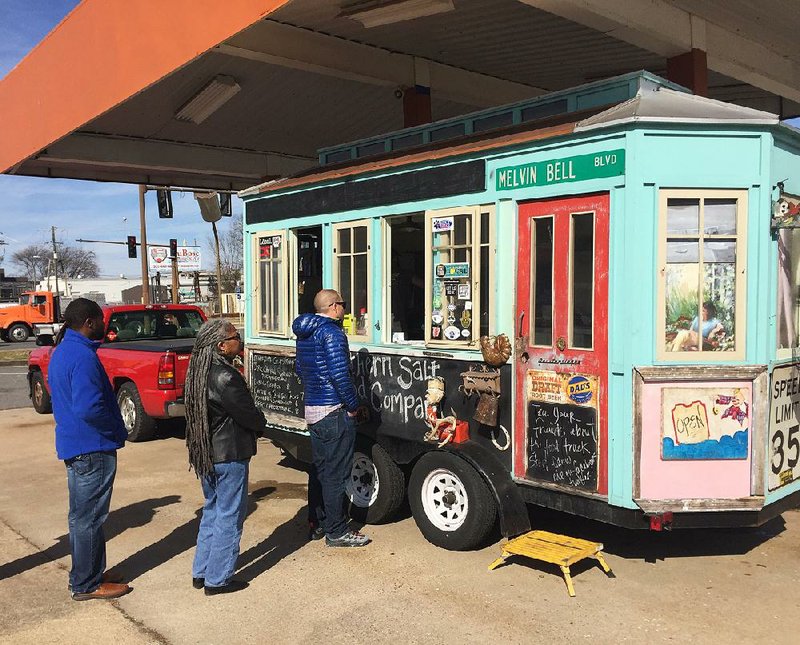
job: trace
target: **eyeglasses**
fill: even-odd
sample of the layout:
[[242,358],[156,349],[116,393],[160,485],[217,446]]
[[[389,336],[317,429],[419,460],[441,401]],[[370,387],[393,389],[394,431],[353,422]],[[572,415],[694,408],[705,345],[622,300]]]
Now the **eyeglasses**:
[[346,301],[335,301],[329,305],[327,306],[329,307],[333,307],[331,306],[338,305],[342,307],[342,308],[346,308]]
[[231,340],[236,340],[241,341],[241,335],[238,333],[233,336],[222,339],[223,340],[220,342],[225,342]]

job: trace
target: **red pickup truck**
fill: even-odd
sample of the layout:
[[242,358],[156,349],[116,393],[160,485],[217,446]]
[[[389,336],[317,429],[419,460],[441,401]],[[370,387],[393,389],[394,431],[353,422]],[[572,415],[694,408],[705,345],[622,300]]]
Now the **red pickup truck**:
[[[185,378],[197,331],[206,319],[203,311],[193,305],[124,305],[103,307],[106,334],[97,354],[105,369],[114,388],[130,441],[143,441],[154,437],[157,420],[185,416],[183,400]],[[47,383],[47,370],[52,350],[52,336],[40,335],[36,344],[44,345],[31,352],[28,362],[28,377],[31,399],[35,410],[42,414],[50,413],[52,409]]]

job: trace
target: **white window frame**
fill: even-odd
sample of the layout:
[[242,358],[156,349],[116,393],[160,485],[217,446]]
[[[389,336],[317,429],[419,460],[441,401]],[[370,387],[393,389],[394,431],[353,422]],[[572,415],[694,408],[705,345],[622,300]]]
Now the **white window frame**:
[[[495,278],[495,254],[496,250],[495,229],[495,204],[487,204],[431,210],[425,210],[425,346],[471,349],[479,345],[480,327],[480,312],[478,308],[480,304],[482,289],[488,289],[489,336],[494,333],[495,294],[492,283]],[[471,215],[472,234],[471,239],[471,257],[470,276],[472,309],[470,338],[451,341],[445,338],[434,339],[431,335],[433,281],[434,277],[433,252],[433,219],[466,214]],[[484,212],[489,214],[489,254],[488,285],[481,285],[481,257],[480,224],[481,216]],[[442,324],[442,331],[446,327]]]
[[[341,254],[337,250],[339,231],[362,226],[366,226],[367,246],[366,254],[367,272],[367,311],[369,323],[365,328],[365,334],[348,334],[348,339],[366,343],[371,340],[371,331],[375,318],[375,314],[372,300],[373,280],[372,265],[372,230],[371,226],[372,220],[368,218],[354,220],[332,224],[332,248],[333,264],[332,268],[333,288],[341,294],[339,278],[339,264]],[[347,312],[356,317],[359,313],[354,310],[355,302],[347,301]],[[354,263],[351,263],[351,301],[353,290],[353,282],[355,278]],[[352,246],[350,251],[347,255],[352,258],[356,255]],[[364,254],[359,251],[359,255]]]
[[[748,193],[746,189],[660,189],[659,194],[657,290],[656,308],[656,356],[658,360],[668,362],[702,361],[707,362],[723,362],[743,360],[745,356],[746,334],[747,293],[746,289],[747,255]],[[704,203],[706,199],[735,199],[737,203],[736,224],[736,234],[718,236],[726,238],[735,238],[736,250],[735,284],[736,296],[734,321],[735,327],[735,351],[667,351],[665,346],[666,328],[666,285],[667,211],[668,199],[698,199],[700,203],[698,234],[700,275],[702,276],[703,240],[714,240],[714,235],[703,234]],[[704,299],[701,279],[698,306],[698,312]],[[672,234],[672,238],[681,237]],[[702,331],[699,323],[698,332]]]
[[[261,231],[252,233],[252,243],[254,288],[251,293],[254,301],[253,335],[261,337],[277,337],[286,338],[289,318],[288,303],[288,273],[292,264],[289,237],[285,229],[274,229],[276,230]],[[259,246],[259,238],[280,236],[283,253],[280,263],[281,267],[279,279],[279,302],[278,329],[274,330],[264,329],[263,324],[262,289],[264,288],[261,282],[261,262]]]

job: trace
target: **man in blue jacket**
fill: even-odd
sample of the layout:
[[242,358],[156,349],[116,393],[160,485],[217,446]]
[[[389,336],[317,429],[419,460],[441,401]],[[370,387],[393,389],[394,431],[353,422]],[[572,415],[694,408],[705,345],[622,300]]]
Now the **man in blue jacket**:
[[116,451],[123,446],[127,435],[109,379],[96,353],[104,334],[103,312],[95,302],[79,297],[69,304],[64,313],[65,324],[59,334],[48,369],[48,381],[56,424],[55,441],[58,458],[64,461],[67,469],[69,497],[68,521],[72,562],[69,579],[73,600],[110,599],[126,594],[132,589],[105,571],[106,555],[103,525],[108,515],[117,462]]
[[359,532],[348,529],[344,505],[345,482],[351,471],[353,461],[355,437],[354,419],[359,403],[350,372],[350,358],[348,341],[341,325],[346,306],[339,293],[330,289],[322,289],[314,298],[315,314],[303,314],[293,321],[293,331],[297,338],[296,370],[304,385],[305,416],[311,439],[313,466],[309,474],[309,514],[311,539],[320,539],[324,534],[328,547],[361,547],[371,540]]

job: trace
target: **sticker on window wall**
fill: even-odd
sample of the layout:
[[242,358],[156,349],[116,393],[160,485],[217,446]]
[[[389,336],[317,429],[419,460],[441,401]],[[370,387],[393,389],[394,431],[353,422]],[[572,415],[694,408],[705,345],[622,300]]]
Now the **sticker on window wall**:
[[472,310],[473,306],[473,305],[472,301],[468,300],[464,303],[464,306],[465,310]]
[[442,265],[437,265],[437,276],[439,276],[439,266],[443,267],[444,271],[443,277],[448,278],[469,278],[470,274],[470,264],[467,262],[459,262],[457,263],[446,263]]
[[431,316],[433,317],[431,318],[432,322],[436,325],[441,325],[444,319],[442,315],[438,313]]
[[445,265],[443,264],[437,264],[435,270],[436,276],[441,278],[445,276]]
[[470,327],[471,323],[471,312],[468,310],[463,310],[460,320],[462,327],[466,328]]
[[470,330],[468,329],[462,329],[461,334],[462,337],[467,338],[470,336]]
[[445,328],[444,331],[445,338],[449,340],[455,340],[459,338],[461,331],[456,327],[451,325]]
[[456,296],[457,294],[459,285],[458,282],[450,281],[445,282],[445,296]]
[[439,326],[433,326],[431,330],[431,335],[433,339],[437,339],[440,337],[441,333],[441,327]]
[[435,233],[449,231],[453,229],[454,225],[454,217],[442,217],[440,218],[434,218],[432,221],[432,228]]
[[469,283],[458,284],[457,293],[458,299],[463,300],[469,300],[471,296],[471,291]]
[[279,236],[273,236],[272,241],[272,243],[275,248],[279,248],[281,244],[281,237]]

